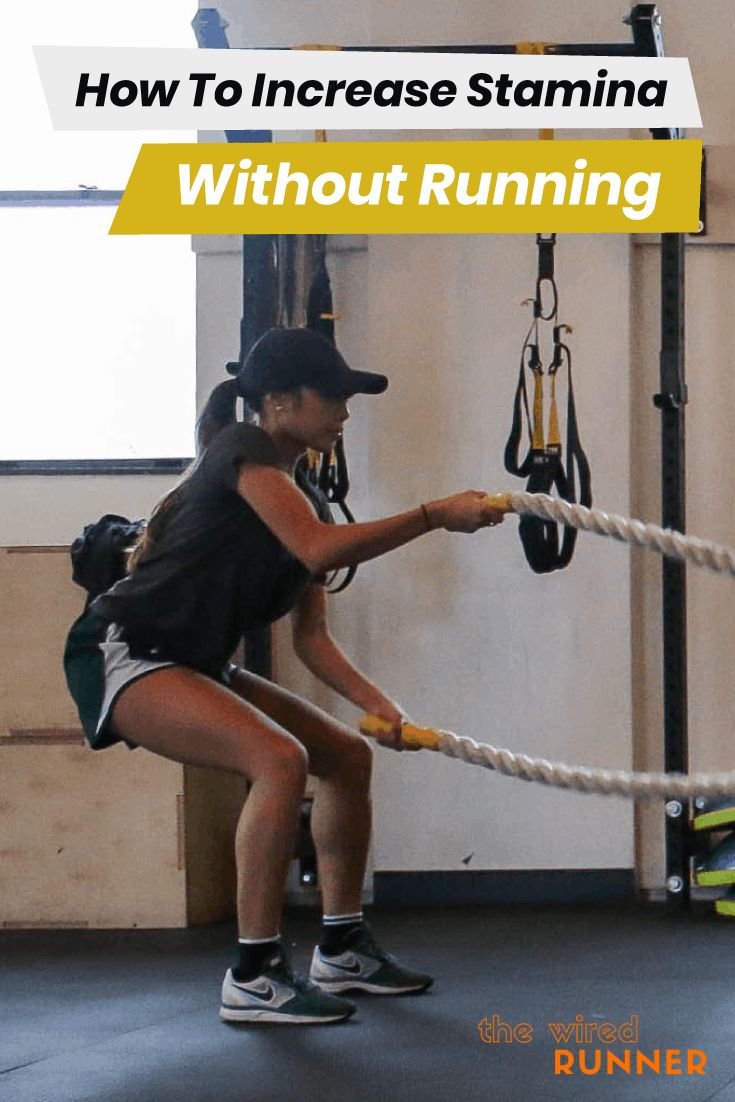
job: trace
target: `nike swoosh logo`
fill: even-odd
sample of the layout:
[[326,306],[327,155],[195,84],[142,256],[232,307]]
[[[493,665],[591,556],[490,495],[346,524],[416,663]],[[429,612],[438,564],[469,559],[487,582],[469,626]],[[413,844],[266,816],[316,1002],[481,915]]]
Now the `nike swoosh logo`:
[[263,1002],[272,1002],[276,997],[277,993],[274,987],[269,983],[266,984],[266,990],[255,990],[251,988],[243,986],[240,989],[244,991],[246,994]]
[[351,975],[358,975],[363,972],[362,965],[358,962],[349,965],[341,964],[331,961],[326,961],[330,968],[334,968]]

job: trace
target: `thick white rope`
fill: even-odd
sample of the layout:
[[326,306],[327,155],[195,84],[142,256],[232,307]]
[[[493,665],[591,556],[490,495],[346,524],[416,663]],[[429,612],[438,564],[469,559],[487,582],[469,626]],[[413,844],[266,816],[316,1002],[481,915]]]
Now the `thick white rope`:
[[448,731],[440,731],[435,749],[448,756],[491,769],[504,775],[561,788],[574,789],[581,792],[623,796],[640,800],[654,800],[672,798],[683,800],[696,796],[709,797],[729,795],[735,792],[735,772],[711,774],[638,773],[597,769],[534,758],[458,736]]
[[735,551],[722,545],[651,524],[575,504],[546,495],[520,492],[497,496],[498,500],[506,502],[514,512],[538,517],[659,551],[664,556],[683,561],[688,561],[716,572],[735,575]]
[[[735,772],[689,774],[616,771],[550,761],[480,743],[446,730],[438,730],[406,724],[403,729],[403,741],[409,746],[418,746],[519,779],[582,792],[623,796],[639,800],[679,799],[684,800],[694,796],[709,797],[735,794]],[[387,724],[375,716],[365,716],[360,725],[362,733],[373,736],[387,730]]]
[[[678,799],[735,795],[735,772],[690,774],[613,771],[533,758],[459,736],[450,731],[423,728],[408,724],[404,726],[403,740],[409,745],[419,746],[520,779],[583,792],[623,796],[639,800]],[[552,521],[656,550],[667,557],[691,562],[716,572],[735,575],[735,551],[724,546],[650,524],[578,505],[545,495],[520,492],[491,496],[485,500],[499,508]],[[360,728],[366,734],[375,735],[387,726],[375,717],[365,717]]]

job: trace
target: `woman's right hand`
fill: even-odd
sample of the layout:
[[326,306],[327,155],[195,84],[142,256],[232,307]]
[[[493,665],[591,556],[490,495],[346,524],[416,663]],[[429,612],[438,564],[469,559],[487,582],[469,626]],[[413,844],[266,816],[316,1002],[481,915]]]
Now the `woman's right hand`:
[[505,514],[504,510],[488,505],[486,492],[474,490],[468,490],[463,492],[430,502],[425,506],[432,528],[443,528],[449,531],[473,533],[481,528],[493,526],[502,523]]

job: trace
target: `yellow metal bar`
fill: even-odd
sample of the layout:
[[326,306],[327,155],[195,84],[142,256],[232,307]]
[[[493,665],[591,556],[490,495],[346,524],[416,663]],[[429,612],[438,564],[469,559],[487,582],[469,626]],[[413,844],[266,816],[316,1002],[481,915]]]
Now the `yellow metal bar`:
[[538,55],[546,53],[549,47],[557,44],[550,42],[522,42],[515,44],[515,52],[518,54],[533,54]]
[[[296,50],[307,51],[341,51],[342,47],[337,45],[319,44],[302,44],[290,48]],[[315,130],[315,141],[320,142],[326,142],[327,138],[326,130]]]

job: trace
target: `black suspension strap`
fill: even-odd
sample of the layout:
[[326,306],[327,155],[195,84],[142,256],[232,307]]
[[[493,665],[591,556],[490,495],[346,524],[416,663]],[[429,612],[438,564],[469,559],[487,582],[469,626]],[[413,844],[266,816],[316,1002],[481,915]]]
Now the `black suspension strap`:
[[[341,437],[331,452],[322,456],[321,461],[315,471],[316,483],[325,495],[330,503],[338,506],[348,524],[355,523],[355,519],[345,500],[349,489],[349,478],[343,441]],[[338,593],[346,589],[353,579],[357,570],[357,566],[350,566],[347,570],[344,578],[339,585],[334,584],[339,572],[333,574],[328,584],[328,593]]]
[[[555,234],[537,234],[538,270],[533,308],[533,319],[522,347],[519,376],[514,401],[511,431],[505,446],[504,463],[508,473],[527,479],[526,492],[550,494],[555,491],[562,499],[588,506],[592,504],[590,467],[579,438],[573,387],[571,353],[562,336],[570,327],[558,323],[558,294],[554,270]],[[519,534],[528,563],[536,573],[546,573],[566,567],[571,560],[576,542],[577,530],[538,518],[525,516],[519,522]],[[548,432],[544,424],[544,393],[539,322],[552,322],[553,355],[547,371],[550,387]],[[557,399],[557,378],[565,366],[567,374],[566,447],[562,448]],[[529,448],[522,462],[518,459],[525,419],[529,440]],[[533,407],[530,411],[525,372],[530,370],[534,383]]]
[[306,309],[306,321],[307,327],[316,331],[329,340],[335,343],[335,319],[330,278],[326,262],[326,251],[327,239],[326,235],[312,235],[313,247],[313,274],[307,294]]
[[[348,506],[346,500],[349,489],[349,476],[343,440],[340,436],[332,452],[322,454],[311,452],[301,461],[301,476],[306,478],[323,492],[329,502],[339,508],[347,523],[354,523],[355,519]],[[327,235],[312,235],[313,274],[306,298],[306,325],[330,340],[335,341],[333,302],[331,285],[326,260]],[[357,566],[350,566],[340,584],[334,585],[339,572],[333,574],[328,584],[328,593],[338,593],[346,589],[356,575]]]

